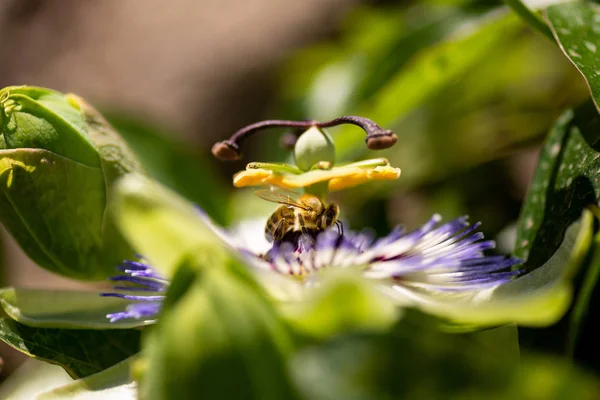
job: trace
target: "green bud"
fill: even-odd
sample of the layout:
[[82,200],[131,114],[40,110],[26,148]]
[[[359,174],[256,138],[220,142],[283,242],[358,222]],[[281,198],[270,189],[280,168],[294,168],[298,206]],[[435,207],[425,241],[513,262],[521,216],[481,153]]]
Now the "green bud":
[[53,272],[80,279],[101,279],[114,274],[114,267],[124,259],[132,257],[133,251],[118,232],[106,207],[112,182],[128,172],[141,171],[141,167],[123,140],[96,110],[79,97],[43,88],[22,86],[0,89],[0,221],[15,238],[24,251],[40,266]]
[[308,171],[316,164],[320,162],[329,162],[332,166],[335,162],[335,147],[329,134],[324,130],[313,126],[302,134],[298,139],[294,148],[294,155],[296,164],[302,171]]

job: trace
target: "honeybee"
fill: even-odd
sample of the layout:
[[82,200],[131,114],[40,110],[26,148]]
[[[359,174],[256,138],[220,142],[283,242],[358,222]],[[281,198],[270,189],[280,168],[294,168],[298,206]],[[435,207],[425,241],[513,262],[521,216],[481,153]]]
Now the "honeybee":
[[294,240],[302,234],[307,234],[313,236],[335,224],[337,225],[341,235],[343,235],[341,222],[337,220],[339,213],[339,207],[332,203],[326,206],[317,196],[306,194],[300,195],[296,201],[297,194],[290,192],[267,190],[260,190],[254,193],[259,197],[265,200],[276,203],[281,204],[273,213],[267,221],[265,228],[265,236],[269,242],[280,242],[286,240]]

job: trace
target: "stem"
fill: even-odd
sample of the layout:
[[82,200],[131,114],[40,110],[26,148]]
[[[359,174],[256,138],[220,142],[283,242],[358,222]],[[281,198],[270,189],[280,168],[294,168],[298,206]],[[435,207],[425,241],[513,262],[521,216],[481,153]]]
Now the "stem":
[[326,182],[319,182],[304,188],[304,192],[307,194],[310,194],[315,196],[319,198],[321,201],[326,202],[328,194],[328,181],[324,181]]
[[315,121],[300,121],[278,120],[266,120],[249,125],[239,130],[233,134],[229,140],[237,144],[239,144],[246,138],[250,136],[255,132],[269,128],[283,127],[292,128],[310,128],[318,123]]
[[548,26],[539,14],[532,10],[528,7],[520,0],[504,0],[504,3],[507,5],[527,23],[531,27],[541,33],[554,42],[555,40],[553,34]]

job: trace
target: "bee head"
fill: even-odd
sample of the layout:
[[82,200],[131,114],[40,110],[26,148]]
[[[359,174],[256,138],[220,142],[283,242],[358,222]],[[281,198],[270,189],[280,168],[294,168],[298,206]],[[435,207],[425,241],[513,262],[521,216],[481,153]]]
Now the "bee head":
[[332,204],[328,205],[323,215],[323,224],[325,228],[332,226],[336,221],[339,214],[339,207],[335,204]]

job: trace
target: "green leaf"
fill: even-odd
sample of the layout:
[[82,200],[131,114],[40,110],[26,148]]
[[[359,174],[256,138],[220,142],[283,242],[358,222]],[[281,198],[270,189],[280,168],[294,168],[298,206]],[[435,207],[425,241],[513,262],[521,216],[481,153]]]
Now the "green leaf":
[[541,267],[508,283],[486,290],[482,290],[454,297],[450,294],[436,296],[415,292],[406,292],[415,301],[414,306],[424,311],[449,320],[451,325],[446,328],[453,331],[469,330],[508,323],[516,323],[522,326],[548,326],[559,320],[567,310],[571,302],[572,288],[570,280],[582,261],[580,254],[586,253],[589,246],[589,233],[592,228],[593,220],[589,212],[582,217],[582,221],[574,223],[570,226],[561,246],[551,258]]
[[340,35],[330,42],[320,43],[294,53],[285,63],[282,75],[285,79],[282,84],[284,101],[297,103],[304,116],[317,119],[329,119],[353,109],[362,102],[369,99],[417,53],[443,40],[448,36],[466,26],[477,24],[482,13],[495,7],[494,3],[480,4],[475,7],[420,2],[415,4],[389,5],[360,5],[350,10],[342,25]]
[[17,350],[32,357],[60,365],[74,378],[84,377],[102,371],[131,356],[139,351],[141,331],[137,330],[88,330],[50,329],[29,327],[9,319],[1,319],[0,324],[0,339]]
[[[452,399],[464,392],[472,394],[472,398],[483,398],[482,394],[491,393],[502,388],[507,382],[507,367],[514,367],[518,359],[513,352],[507,351],[505,339],[487,341],[472,335],[451,335],[437,332],[434,327],[437,322],[413,310],[408,310],[407,315],[400,321],[395,329],[387,333],[345,335],[300,350],[291,361],[292,369],[297,384],[306,398],[318,400],[333,399]],[[514,349],[514,335],[509,339],[510,349]]]
[[504,0],[504,2],[516,12],[529,26],[538,31],[547,37],[552,40],[553,38],[552,33],[547,25],[538,13],[530,8],[523,2],[519,0]]
[[90,167],[100,167],[100,160],[97,150],[87,133],[87,128],[77,105],[72,103],[63,94],[50,89],[25,86],[12,86],[0,90],[0,129],[6,149],[29,148],[35,148],[44,149]]
[[359,271],[343,271],[323,271],[323,280],[317,288],[311,289],[310,295],[302,302],[282,303],[281,309],[284,316],[293,327],[300,332],[317,337],[325,338],[352,331],[376,331],[388,329],[402,314],[401,310],[386,296],[379,292],[373,283],[362,278]]
[[210,221],[187,201],[155,182],[142,176],[130,175],[117,185],[115,206],[119,223],[128,238],[162,273],[172,281],[158,323],[149,336],[144,348],[149,367],[141,382],[142,397],[153,399],[176,398],[192,398],[201,392],[208,398],[294,398],[293,391],[288,381],[285,356],[289,350],[289,335],[260,288],[250,276],[246,266],[235,260],[235,253],[218,235],[218,230],[210,228]]
[[27,254],[42,267],[59,274],[80,279],[102,279],[114,274],[114,267],[124,259],[133,258],[133,251],[116,229],[106,206],[112,184],[117,177],[142,169],[127,145],[97,111],[76,95],[64,95],[49,89],[30,87],[10,87],[1,90],[0,129],[3,136],[0,152],[0,220]]
[[590,248],[594,219],[592,213],[588,210],[584,210],[580,220],[573,223],[568,227],[561,245],[544,265],[530,272],[524,276],[502,286],[494,292],[507,297],[513,296],[517,293],[537,289],[554,285],[566,280],[572,279],[579,269]]
[[133,328],[153,323],[153,320],[120,320],[111,323],[106,315],[112,313],[123,311],[131,301],[112,297],[103,297],[98,293],[94,292],[12,288],[0,289],[0,305],[11,318],[25,325],[35,327],[62,328],[116,329]]
[[0,219],[22,248],[36,263],[53,272],[72,277],[87,279],[100,279],[114,274],[115,267],[124,259],[133,257],[132,250],[116,235],[102,235],[106,200],[105,184],[101,170],[95,167],[89,167],[45,150],[34,149],[0,150]]
[[398,306],[415,308],[440,318],[443,322],[440,327],[444,330],[454,332],[467,332],[487,327],[513,323],[523,326],[531,326],[535,327],[552,325],[562,318],[571,303],[572,295],[571,279],[583,260],[582,255],[586,255],[590,244],[590,235],[593,225],[592,214],[588,211],[583,216],[581,220],[571,225],[559,249],[544,265],[534,271],[518,277],[511,281],[488,289],[481,289],[458,293],[421,291],[398,285],[388,293]]
[[[351,10],[343,26],[343,31],[334,43],[328,43],[329,50],[322,45],[317,45],[293,55],[283,75],[287,78],[284,83],[285,97],[296,98],[301,95],[306,97],[304,115],[317,119],[329,119],[333,116],[345,113],[373,95],[410,60],[415,53],[442,40],[449,34],[465,24],[473,23],[484,9],[493,8],[486,5],[479,7],[476,11],[461,7],[450,7],[446,5],[420,3],[407,6],[376,6],[362,5]],[[323,55],[327,55],[329,59],[323,60]],[[312,77],[311,81],[307,81],[306,76]]]
[[106,193],[110,195],[112,183],[119,177],[126,173],[135,172],[141,173],[145,172],[137,157],[129,147],[127,143],[98,111],[83,99],[73,94],[67,94],[66,97],[70,102],[77,105],[85,122],[88,134],[96,147],[97,151],[100,156],[100,160],[106,188]]
[[[526,267],[531,270],[537,268],[556,252],[557,244],[563,237],[566,227],[590,205],[597,204],[600,193],[600,154],[598,146],[600,142],[600,118],[593,103],[589,101],[575,110],[565,112],[550,132],[542,150],[537,168],[518,224],[516,255],[527,258]],[[594,299],[597,295],[594,259],[596,245],[592,243],[593,227],[588,227],[582,237],[587,245],[575,249],[574,257],[582,262],[582,267],[570,274],[575,278],[575,304],[573,310],[554,326],[543,330],[522,330],[523,342],[527,347],[573,355],[579,361],[598,366],[598,362],[582,347],[596,336],[598,332],[586,320],[595,320],[599,312]],[[583,320],[582,313],[588,315]]]
[[131,364],[136,361],[136,357],[131,357],[105,370],[41,394],[38,397],[39,400],[49,400],[56,399],[66,400],[70,399],[77,400],[101,400],[105,399],[118,400],[134,400],[138,398],[137,393],[137,386],[130,375]]
[[566,111],[558,120],[549,133],[541,152],[539,161],[519,219],[516,242],[515,255],[526,260],[525,268],[532,270],[542,265],[551,257],[561,244],[567,227],[580,217],[584,208],[591,204],[597,204],[600,193],[600,119],[594,106],[590,101],[575,110]]
[[[211,265],[215,268],[226,266],[229,258],[236,258],[242,255],[222,228],[217,226],[200,210],[183,198],[153,180],[137,175],[131,175],[120,181],[116,189],[116,200],[113,205],[123,232],[128,239],[145,258],[164,276],[171,279],[181,264],[181,260],[191,254],[203,265]],[[263,286],[267,286],[275,297],[289,299],[299,286],[286,277],[264,269],[251,269],[243,266],[230,271],[251,282],[250,272],[259,277]]]
[[[356,115],[363,115],[375,121],[383,127],[388,127],[421,105],[426,101],[479,62],[495,47],[518,30],[520,23],[514,15],[489,15],[483,21],[479,29],[445,41],[430,47],[418,53],[382,87],[373,98],[355,111]],[[332,134],[336,146],[337,158],[341,160],[354,159],[357,154],[363,153],[366,149],[364,145],[364,133],[354,128],[342,128]],[[404,140],[400,131],[399,142]]]
[[589,372],[572,365],[570,361],[553,357],[537,355],[530,355],[523,358],[510,385],[506,388],[504,393],[496,397],[497,400],[510,398],[519,399],[542,400],[549,399],[561,400],[582,399],[595,399],[600,389],[598,378]]
[[[286,358],[291,346],[289,334],[264,296],[252,285],[222,266],[203,265],[201,260],[191,255],[178,270],[196,271],[196,275],[191,284],[189,274],[175,275],[173,287],[185,288],[184,293],[169,294],[159,321],[144,345],[144,353],[148,359],[148,369],[140,383],[141,397],[151,399],[181,399],[196,398],[200,392],[204,398],[243,399],[292,399],[297,398],[289,380]],[[187,281],[182,285],[176,281],[182,279]]]
[[156,268],[167,278],[171,278],[184,255],[194,253],[206,259],[207,263],[217,265],[222,262],[226,253],[224,243],[209,226],[209,222],[202,210],[195,208],[184,199],[157,182],[143,176],[131,174],[119,181],[115,189],[115,200],[113,205],[119,227],[130,242]]
[[546,14],[553,34],[559,44],[562,51],[577,68],[586,80],[596,107],[600,110],[600,5],[586,1],[575,1],[549,7]]
[[437,323],[411,311],[394,330],[386,334],[345,335],[301,350],[292,358],[292,369],[297,385],[305,397],[315,400],[347,399],[351,400],[378,399],[507,399],[594,399],[600,386],[596,378],[559,359],[550,359],[527,355],[520,362],[514,348],[517,339],[513,327],[503,328],[466,335],[442,334],[431,328]]

